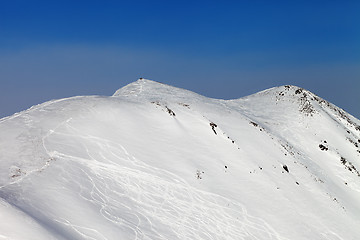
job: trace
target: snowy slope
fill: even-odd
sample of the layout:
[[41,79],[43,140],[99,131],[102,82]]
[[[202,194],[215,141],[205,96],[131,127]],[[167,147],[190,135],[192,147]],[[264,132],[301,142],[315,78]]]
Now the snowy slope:
[[90,96],[76,97],[52,101],[32,107],[28,110],[0,120],[0,239],[360,239],[360,121],[319,97],[303,89],[293,86],[285,86],[274,88],[246,97],[234,100],[222,100],[207,98],[192,92],[148,80],[141,79],[120,89],[111,97]]

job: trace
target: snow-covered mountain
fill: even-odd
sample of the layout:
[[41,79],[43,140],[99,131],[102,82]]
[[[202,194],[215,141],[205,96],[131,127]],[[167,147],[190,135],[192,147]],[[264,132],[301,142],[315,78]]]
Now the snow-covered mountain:
[[360,121],[332,104],[308,91],[295,86],[283,86],[270,89],[237,100],[223,100],[207,98],[192,92],[145,79],[141,79],[120,89],[112,97],[92,96],[75,97],[46,102],[14,115],[0,120],[0,239],[170,239],[347,239],[360,239]]

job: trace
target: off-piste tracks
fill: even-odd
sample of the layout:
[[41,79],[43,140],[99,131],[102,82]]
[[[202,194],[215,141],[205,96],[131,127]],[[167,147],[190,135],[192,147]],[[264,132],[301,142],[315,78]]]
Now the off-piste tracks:
[[[76,185],[80,192],[78,193],[82,200],[97,206],[100,212],[101,219],[98,221],[108,221],[122,229],[127,229],[133,239],[167,239],[170,237],[161,235],[161,229],[165,228],[170,230],[172,239],[282,239],[277,232],[261,218],[251,216],[241,203],[212,193],[197,189],[189,184],[179,176],[158,167],[149,165],[133,156],[121,144],[95,136],[82,134],[70,125],[72,121],[68,120],[60,127],[52,131],[43,139],[45,148],[49,155],[63,165],[63,171],[62,176]],[[90,227],[81,225],[60,217],[57,222],[74,230],[80,236],[90,239],[107,239],[103,235]],[[66,147],[58,149],[56,144],[50,144],[60,136],[64,142],[82,142],[82,154],[75,156],[66,151]],[[67,137],[69,141],[65,141]]]

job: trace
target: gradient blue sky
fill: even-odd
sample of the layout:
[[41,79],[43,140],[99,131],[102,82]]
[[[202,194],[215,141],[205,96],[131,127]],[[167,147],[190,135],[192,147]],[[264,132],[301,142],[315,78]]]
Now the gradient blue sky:
[[25,109],[31,106],[48,100],[78,95],[111,95],[119,88],[142,77],[188,89],[209,97],[228,99],[237,98],[271,87],[288,84],[297,85],[307,89],[337,105],[360,119],[360,1],[140,1],[10,1],[0,1],[0,118]]

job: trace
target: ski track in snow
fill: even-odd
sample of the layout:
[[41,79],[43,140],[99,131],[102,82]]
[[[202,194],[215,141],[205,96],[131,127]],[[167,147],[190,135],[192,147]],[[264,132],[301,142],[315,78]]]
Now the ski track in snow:
[[[56,222],[60,222],[59,223],[69,227],[75,231],[81,237],[85,239],[98,240],[107,240],[107,238],[105,237],[100,233],[96,230],[91,228],[84,227],[73,224],[69,221],[65,219],[63,220],[55,220]],[[88,236],[90,235],[95,235],[94,237]],[[85,233],[87,232],[88,234]]]
[[[64,170],[65,178],[70,179],[82,190],[79,194],[82,199],[99,207],[101,216],[119,227],[130,230],[133,234],[133,239],[168,239],[170,236],[162,236],[160,232],[162,227],[173,233],[172,239],[284,239],[273,228],[260,218],[251,216],[243,205],[237,202],[218,195],[197,189],[188,184],[184,179],[168,171],[148,165],[133,156],[120,144],[101,138],[82,134],[70,125],[70,118],[51,131],[43,139],[43,146],[50,157],[61,160],[79,168],[71,171]],[[51,148],[50,144],[45,144],[54,135],[60,135],[74,139],[80,138],[88,158],[78,157]],[[65,219],[55,219],[58,223],[69,227],[83,239],[108,239],[97,231],[86,226],[80,226]],[[88,192],[89,187],[82,186],[84,179],[76,176],[81,171],[92,191]],[[77,134],[63,132],[57,129],[65,126]]]

